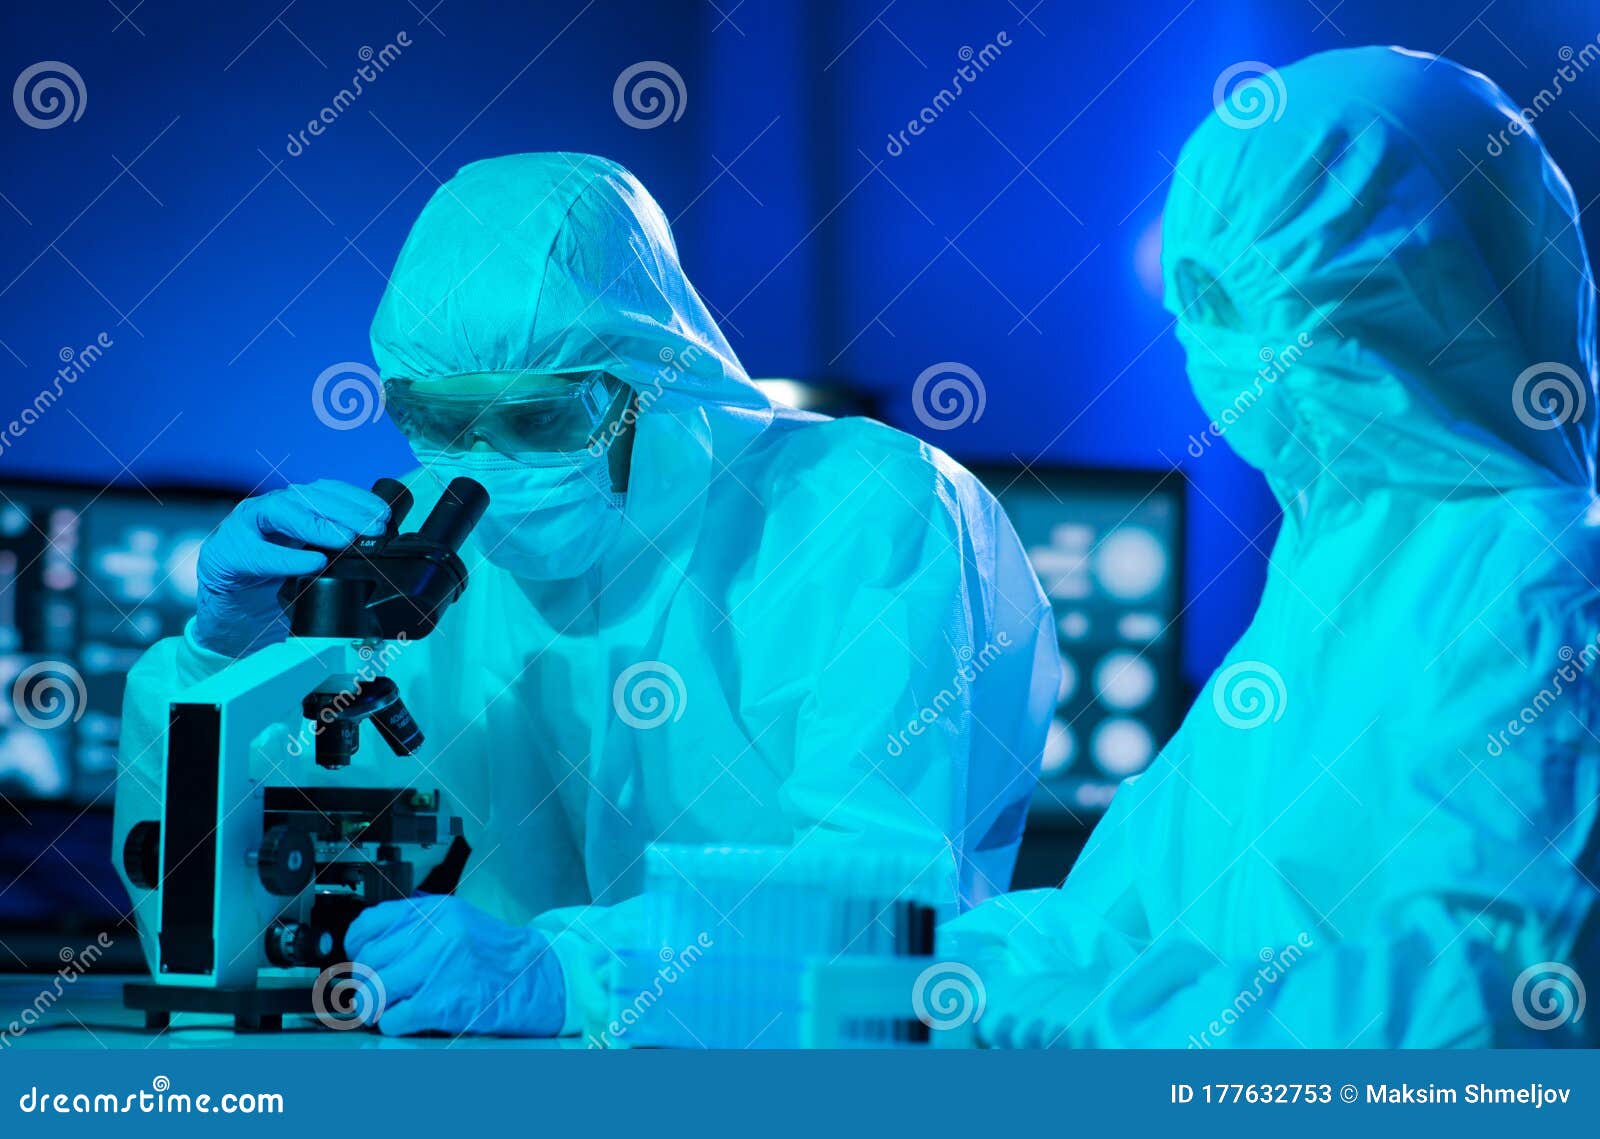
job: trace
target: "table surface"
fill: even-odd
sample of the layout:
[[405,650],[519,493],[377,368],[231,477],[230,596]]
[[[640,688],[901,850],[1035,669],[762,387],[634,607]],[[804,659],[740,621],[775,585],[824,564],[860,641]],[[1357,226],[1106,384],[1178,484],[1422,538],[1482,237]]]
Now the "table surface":
[[369,1029],[335,1031],[324,1027],[311,1017],[284,1017],[284,1028],[279,1032],[235,1033],[229,1017],[205,1014],[174,1013],[170,1027],[161,1031],[145,1029],[143,1013],[123,1007],[122,989],[125,982],[148,979],[142,976],[82,976],[61,986],[61,996],[56,996],[57,975],[0,974],[0,1032],[27,1008],[42,1008],[38,1023],[0,1041],[0,1051],[15,1049],[150,1049],[421,1049],[462,1048],[521,1049],[583,1046],[581,1039],[547,1040],[498,1038],[477,1036],[389,1038]]

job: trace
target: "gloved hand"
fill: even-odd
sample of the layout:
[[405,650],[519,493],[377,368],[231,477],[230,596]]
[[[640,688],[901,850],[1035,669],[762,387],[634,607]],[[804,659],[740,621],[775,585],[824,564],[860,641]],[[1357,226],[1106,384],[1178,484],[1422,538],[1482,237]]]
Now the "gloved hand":
[[295,485],[246,500],[237,506],[200,548],[197,570],[198,586],[194,638],[202,647],[234,658],[285,639],[288,625],[276,595],[285,578],[318,572],[328,561],[325,554],[302,547],[341,548],[360,535],[373,536],[381,533],[389,512],[386,503],[371,493],[335,480],[320,480],[309,484]]
[[382,903],[363,912],[345,933],[345,947],[351,958],[375,970],[382,984],[384,1007],[378,1023],[385,1035],[404,1035],[428,1031],[523,1036],[553,1036],[559,1034],[565,1015],[565,985],[560,966],[547,938],[537,931],[507,924],[452,896],[424,895],[415,898]]

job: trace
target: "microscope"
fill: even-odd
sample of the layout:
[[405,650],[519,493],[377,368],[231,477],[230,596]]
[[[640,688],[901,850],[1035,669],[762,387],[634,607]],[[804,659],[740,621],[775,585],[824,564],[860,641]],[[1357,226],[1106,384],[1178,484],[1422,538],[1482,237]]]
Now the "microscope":
[[321,572],[285,582],[280,596],[289,621],[289,638],[250,655],[179,694],[169,705],[160,817],[139,821],[127,832],[118,861],[119,875],[152,927],[143,940],[152,980],[125,986],[124,1004],[144,1012],[147,1028],[165,1028],[175,1011],[231,1014],[239,1031],[281,1029],[283,1015],[320,1012],[330,975],[349,965],[342,939],[351,922],[366,907],[439,886],[414,880],[421,854],[443,844],[449,851],[432,876],[459,874],[468,849],[439,789],[384,782],[381,764],[352,764],[363,738],[374,734],[397,756],[413,755],[424,739],[387,669],[408,644],[427,636],[467,585],[467,571],[457,551],[488,505],[485,489],[469,478],[456,478],[416,532],[400,532],[413,497],[400,481],[380,478],[371,490],[391,507],[385,532],[333,551]]

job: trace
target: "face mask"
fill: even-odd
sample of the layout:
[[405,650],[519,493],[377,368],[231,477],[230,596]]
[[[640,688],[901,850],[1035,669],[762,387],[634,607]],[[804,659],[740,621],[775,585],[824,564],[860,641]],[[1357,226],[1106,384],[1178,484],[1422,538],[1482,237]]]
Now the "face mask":
[[489,494],[489,505],[474,534],[489,561],[518,577],[531,580],[551,581],[575,578],[593,566],[615,536],[623,518],[623,496],[612,492],[607,456],[582,452],[515,459],[491,451],[443,452],[412,449],[427,472],[443,486],[459,475],[477,480]]

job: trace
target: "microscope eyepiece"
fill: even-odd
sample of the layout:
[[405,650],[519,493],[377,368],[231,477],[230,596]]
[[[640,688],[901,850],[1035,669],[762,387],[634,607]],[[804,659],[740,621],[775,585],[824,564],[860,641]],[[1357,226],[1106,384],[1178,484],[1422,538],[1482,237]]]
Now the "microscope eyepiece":
[[377,480],[371,487],[371,492],[390,507],[390,513],[385,530],[386,536],[392,537],[398,534],[403,521],[413,505],[413,496],[407,487],[400,481],[392,478],[385,477]]
[[457,552],[461,543],[477,523],[488,505],[489,497],[486,490],[475,480],[465,477],[457,477],[450,482],[419,531],[420,536],[453,552]]
[[391,507],[382,536],[360,536],[351,545],[333,553],[327,565],[316,574],[287,580],[278,594],[289,615],[291,634],[297,637],[347,637],[355,639],[417,639],[431,633],[444,609],[459,597],[467,582],[467,570],[458,555],[459,547],[487,509],[489,493],[473,479],[462,477],[452,480],[417,532],[402,531],[414,499],[404,483],[390,478],[377,479],[371,491]]

